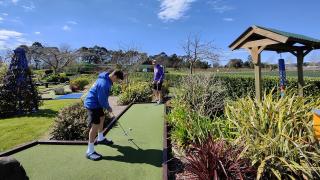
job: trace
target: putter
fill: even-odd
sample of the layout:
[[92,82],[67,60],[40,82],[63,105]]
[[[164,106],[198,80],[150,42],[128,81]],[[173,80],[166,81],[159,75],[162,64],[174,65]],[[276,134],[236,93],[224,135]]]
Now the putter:
[[[128,136],[127,130],[126,132],[125,130],[122,125],[121,125],[119,121],[117,122],[125,135],[126,136]],[[112,111],[111,113],[114,118],[116,117]]]

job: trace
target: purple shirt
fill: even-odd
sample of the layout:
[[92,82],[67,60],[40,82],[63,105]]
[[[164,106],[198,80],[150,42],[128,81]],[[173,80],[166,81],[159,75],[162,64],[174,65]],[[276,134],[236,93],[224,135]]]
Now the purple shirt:
[[164,79],[164,71],[163,67],[158,64],[154,67],[154,81],[163,81]]

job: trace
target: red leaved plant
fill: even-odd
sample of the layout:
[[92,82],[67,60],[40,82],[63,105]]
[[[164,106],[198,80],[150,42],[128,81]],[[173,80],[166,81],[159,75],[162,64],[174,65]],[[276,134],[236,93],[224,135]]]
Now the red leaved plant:
[[235,148],[228,144],[222,140],[214,140],[210,136],[204,143],[200,144],[193,144],[189,152],[186,153],[186,159],[187,163],[186,166],[186,170],[194,175],[198,179],[202,180],[237,179],[254,179],[256,172],[255,168],[252,167],[249,159],[243,158],[240,156],[243,148]]

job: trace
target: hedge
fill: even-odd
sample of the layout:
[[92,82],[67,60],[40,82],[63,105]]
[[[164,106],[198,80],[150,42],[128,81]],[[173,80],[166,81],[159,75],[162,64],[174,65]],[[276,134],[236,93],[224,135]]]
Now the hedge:
[[[254,77],[228,74],[213,74],[213,76],[221,80],[226,87],[227,91],[227,96],[232,99],[240,98],[248,95],[255,96],[255,81]],[[315,97],[320,96],[320,78],[316,78],[304,77],[305,82],[304,95],[310,95]],[[273,89],[278,89],[279,79],[278,77],[270,76],[263,76],[262,79],[262,90],[268,92]],[[151,82],[153,77],[153,73],[140,72],[136,72],[129,75],[129,81],[142,81]],[[170,84],[170,86],[179,86],[182,77],[187,75],[165,73],[165,78]],[[296,77],[287,77],[287,88],[295,90],[298,92],[298,85]]]

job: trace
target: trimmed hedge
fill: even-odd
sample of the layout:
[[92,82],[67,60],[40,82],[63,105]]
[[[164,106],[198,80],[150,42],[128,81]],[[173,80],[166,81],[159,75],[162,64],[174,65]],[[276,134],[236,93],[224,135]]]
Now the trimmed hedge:
[[[227,90],[227,96],[232,99],[235,99],[243,97],[249,95],[252,97],[256,96],[255,95],[255,81],[254,77],[250,77],[234,75],[235,76],[231,75],[224,76],[218,75],[217,78],[221,80],[225,86]],[[305,78],[305,84],[304,95],[308,96],[312,96],[316,97],[320,95],[320,79],[316,78]],[[268,93],[273,89],[279,89],[279,78],[275,77],[263,77],[262,80],[262,90],[267,92]],[[298,94],[298,87],[297,78],[287,78],[287,89],[289,89],[292,91],[296,91]]]
[[[222,82],[226,88],[227,92],[227,97],[232,98],[230,99],[235,99],[247,96],[248,94],[253,97],[255,96],[255,81],[254,77],[248,76],[237,75],[227,74],[214,74],[211,76],[215,76]],[[315,97],[320,96],[320,78],[316,78],[304,77],[305,83],[304,94],[307,96],[313,96]],[[279,77],[263,76],[262,79],[262,90],[268,93],[273,89],[278,89],[279,81]],[[153,77],[153,73],[140,72],[136,72],[129,75],[129,81],[140,81],[151,82]],[[181,82],[181,78],[187,75],[165,73],[165,79],[169,82],[169,86],[179,86]],[[287,89],[298,92],[298,87],[297,78],[293,77],[289,77],[287,80]]]

